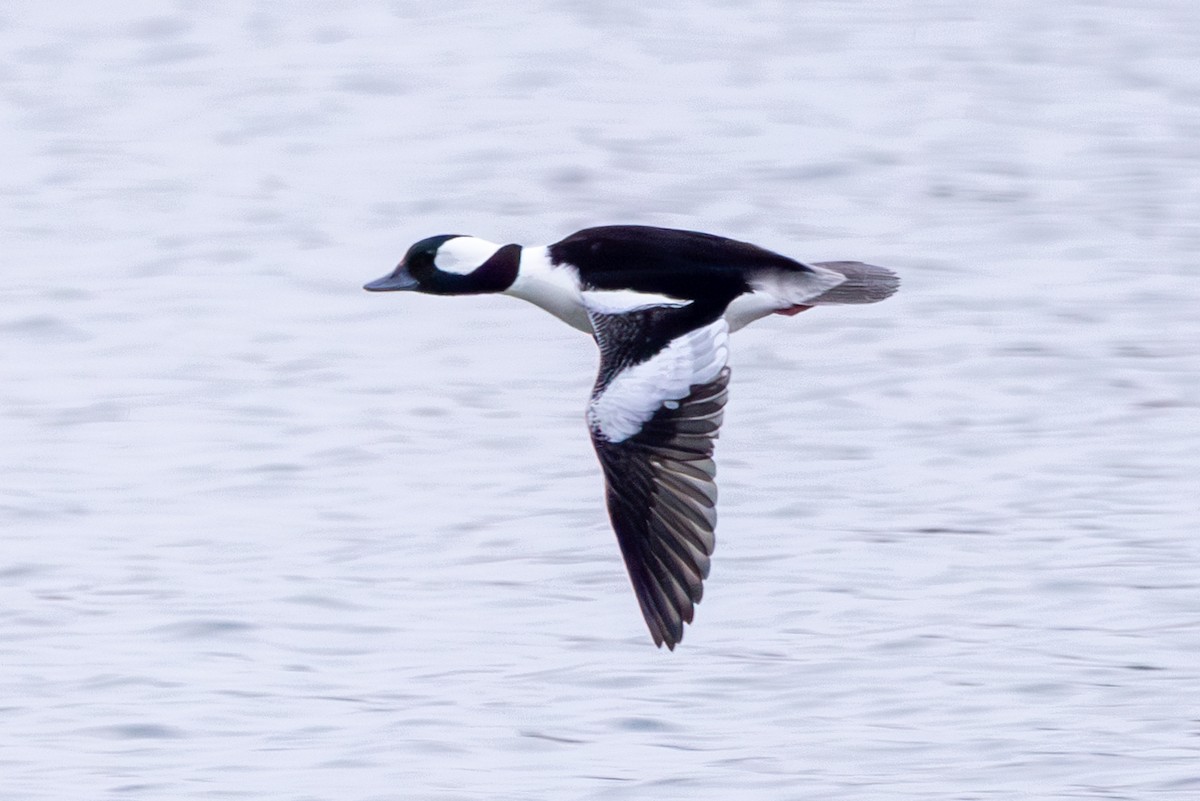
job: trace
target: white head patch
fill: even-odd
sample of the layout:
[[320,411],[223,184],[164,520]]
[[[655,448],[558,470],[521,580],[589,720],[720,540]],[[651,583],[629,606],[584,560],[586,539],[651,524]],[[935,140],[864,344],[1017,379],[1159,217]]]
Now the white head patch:
[[446,241],[438,249],[434,258],[434,265],[441,271],[465,276],[473,272],[484,263],[499,249],[500,245],[475,237],[461,236]]

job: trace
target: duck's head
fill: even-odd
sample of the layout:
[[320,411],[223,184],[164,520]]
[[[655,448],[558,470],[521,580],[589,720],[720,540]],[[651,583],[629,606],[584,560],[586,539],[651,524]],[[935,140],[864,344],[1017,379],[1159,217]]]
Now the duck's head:
[[502,246],[476,237],[457,235],[439,235],[420,240],[411,246],[393,272],[389,275],[366,284],[363,288],[370,291],[392,291],[407,290],[443,295],[477,294],[499,292],[509,288],[517,277],[521,251],[520,245],[511,244]]

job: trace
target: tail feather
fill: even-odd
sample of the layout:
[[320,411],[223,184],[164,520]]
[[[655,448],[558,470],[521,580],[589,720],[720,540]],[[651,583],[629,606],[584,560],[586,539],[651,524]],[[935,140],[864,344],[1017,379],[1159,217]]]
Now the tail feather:
[[879,302],[889,297],[897,291],[900,281],[899,277],[889,269],[859,262],[850,261],[814,262],[813,267],[823,268],[841,274],[846,280],[842,283],[809,300],[804,301],[806,305],[830,304],[862,304]]

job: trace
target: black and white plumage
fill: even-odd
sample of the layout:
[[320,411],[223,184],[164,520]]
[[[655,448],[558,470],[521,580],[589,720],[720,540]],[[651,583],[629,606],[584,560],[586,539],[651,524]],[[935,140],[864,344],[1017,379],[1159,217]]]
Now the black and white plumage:
[[790,315],[818,305],[877,302],[895,293],[899,280],[890,270],[857,262],[802,263],[754,245],[704,233],[640,226],[608,226],[582,230],[552,245],[540,247],[503,246],[470,236],[444,235],[417,241],[391,275],[365,285],[371,291],[409,290],[446,295],[504,293],[528,300],[595,338],[602,356],[586,419],[605,478],[608,510],[639,604],[655,643],[674,649],[701,598],[715,543],[716,491],[713,452],[729,388],[728,335],[771,313]]

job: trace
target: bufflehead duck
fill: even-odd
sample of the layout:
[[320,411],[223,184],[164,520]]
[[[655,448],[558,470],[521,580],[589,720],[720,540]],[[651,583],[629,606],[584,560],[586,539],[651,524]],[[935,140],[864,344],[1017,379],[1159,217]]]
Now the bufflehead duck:
[[802,263],[754,245],[705,233],[644,226],[608,226],[584,229],[548,246],[501,245],[466,235],[439,235],[414,243],[391,275],[364,285],[370,291],[409,290],[438,295],[506,294],[527,300],[596,339],[601,362],[585,418],[605,477],[607,507],[637,599],[655,644],[674,650],[701,597],[715,543],[716,501],[714,442],[721,424],[729,380],[727,334],[772,313],[791,315],[818,305],[872,303],[887,298],[897,290],[900,279],[888,269],[852,261]]

